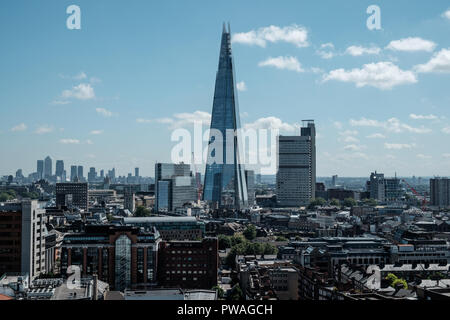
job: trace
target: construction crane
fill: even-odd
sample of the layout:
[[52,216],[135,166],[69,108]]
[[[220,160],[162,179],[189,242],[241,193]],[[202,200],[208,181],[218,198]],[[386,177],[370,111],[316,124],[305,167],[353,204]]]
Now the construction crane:
[[406,180],[402,179],[402,182],[406,184],[406,185],[414,194],[419,200],[423,197],[422,202],[422,211],[425,211],[426,205],[427,205],[426,196],[423,196],[417,192],[414,188],[407,183]]
[[192,164],[194,175],[196,181],[197,197],[197,202],[200,203],[202,194],[202,188],[201,181],[197,179],[197,168],[195,163],[195,159],[194,152],[192,152],[191,162]]

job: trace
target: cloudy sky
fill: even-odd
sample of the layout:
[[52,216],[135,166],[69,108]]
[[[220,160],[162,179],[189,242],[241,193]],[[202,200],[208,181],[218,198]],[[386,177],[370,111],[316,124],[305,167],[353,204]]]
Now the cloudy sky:
[[[194,120],[209,122],[223,21],[230,21],[231,27],[242,125],[247,128],[278,128],[285,134],[296,134],[301,119],[315,119],[317,130],[317,164],[319,176],[368,176],[373,169],[389,175],[450,176],[450,4],[446,1],[372,1],[355,0],[337,1],[264,1],[258,0],[134,1],[19,1],[5,0],[0,2],[0,38],[2,42],[0,65],[0,147],[2,154],[0,174],[10,174],[21,167],[26,175],[36,170],[36,160],[48,156],[65,160],[66,167],[75,164],[107,169],[115,167],[119,174],[125,175],[138,165],[143,175],[152,175],[155,161],[169,161],[172,147],[171,134],[177,127],[191,128]],[[81,30],[68,30],[66,9],[71,3],[81,7]],[[377,4],[381,10],[381,30],[369,30],[366,25],[368,5]]]

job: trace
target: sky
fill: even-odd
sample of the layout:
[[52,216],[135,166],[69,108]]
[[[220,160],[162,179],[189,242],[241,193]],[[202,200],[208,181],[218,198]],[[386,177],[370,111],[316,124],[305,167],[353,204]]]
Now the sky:
[[[448,1],[386,1],[382,0],[310,1],[213,0],[117,1],[47,0],[43,1],[3,0],[0,4],[0,148],[1,152],[0,175],[13,174],[19,167],[27,174],[36,171],[36,161],[49,155],[54,160],[63,159],[67,170],[73,164],[107,170],[115,167],[119,175],[125,175],[138,166],[143,176],[153,176],[155,162],[170,162],[172,149],[176,143],[170,139],[174,129],[182,127],[190,129],[194,120],[202,120],[207,125],[210,118],[223,22],[230,22],[242,127],[248,128],[274,128],[285,134],[297,134],[302,119],[315,119],[317,131],[317,176],[367,176],[375,170],[389,176],[446,176],[450,175],[450,5]],[[71,5],[79,6],[81,13],[81,29],[68,29],[66,8]],[[369,29],[366,22],[371,15],[366,10],[371,4],[380,7],[381,29]]]

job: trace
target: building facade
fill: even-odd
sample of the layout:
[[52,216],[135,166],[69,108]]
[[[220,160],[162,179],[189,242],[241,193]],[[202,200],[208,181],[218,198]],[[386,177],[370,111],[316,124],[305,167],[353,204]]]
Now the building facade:
[[222,36],[218,70],[216,76],[216,80],[211,123],[210,127],[211,131],[208,146],[208,154],[204,181],[203,196],[203,200],[210,202],[216,207],[238,209],[242,209],[248,207],[248,200],[244,165],[240,163],[240,149],[242,145],[240,131],[240,118],[234,69],[234,64],[231,47],[231,32],[224,26]]
[[73,182],[69,183],[56,183],[56,207],[66,206],[70,206],[77,207],[84,210],[88,210],[88,183],[82,183]]
[[278,165],[277,176],[277,201],[280,206],[292,207],[308,205],[311,200],[315,198],[316,176],[316,158],[315,135],[315,126],[313,120],[308,120],[306,126],[302,127],[300,136],[278,136],[277,147],[277,160]]
[[8,272],[17,272],[26,273],[33,279],[42,273],[46,273],[45,264],[45,238],[46,230],[44,218],[45,210],[39,208],[37,201],[25,200],[21,202],[16,202],[0,203],[0,274]]
[[450,206],[450,179],[446,178],[435,178],[430,180],[430,204],[433,206],[446,207]]

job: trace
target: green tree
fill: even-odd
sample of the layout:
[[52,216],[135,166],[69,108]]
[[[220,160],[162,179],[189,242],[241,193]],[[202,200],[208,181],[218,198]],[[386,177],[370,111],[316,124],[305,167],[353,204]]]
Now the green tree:
[[288,241],[288,239],[283,236],[278,236],[276,239],[276,241],[283,242],[284,241]]
[[355,199],[351,198],[347,198],[345,199],[344,200],[343,205],[346,207],[353,207],[357,205],[357,203]]
[[314,199],[310,201],[310,203],[308,207],[309,209],[313,209],[317,206],[322,206],[326,204],[326,201],[322,198],[319,197],[319,198]]
[[340,206],[340,201],[337,199],[333,198],[330,202],[330,205],[333,206]]
[[240,300],[244,300],[244,296],[242,290],[239,285],[240,284],[236,284],[232,289],[229,296],[229,300],[237,301]]
[[11,195],[5,192],[4,192],[0,194],[0,202],[4,202],[10,200],[14,199],[13,198]]
[[151,211],[143,206],[138,206],[134,214],[135,217],[147,217],[151,216]]
[[257,234],[256,229],[254,225],[248,225],[246,229],[244,230],[243,235],[244,235],[246,239],[251,240],[255,239]]
[[230,237],[223,235],[219,235],[218,238],[218,242],[219,250],[224,250],[232,247],[232,241]]
[[225,293],[223,289],[219,286],[217,285],[213,287],[212,290],[216,290],[218,294],[218,298],[221,299],[223,299]]
[[375,206],[377,205],[377,201],[374,199],[364,199],[364,204],[370,206],[374,207]]

